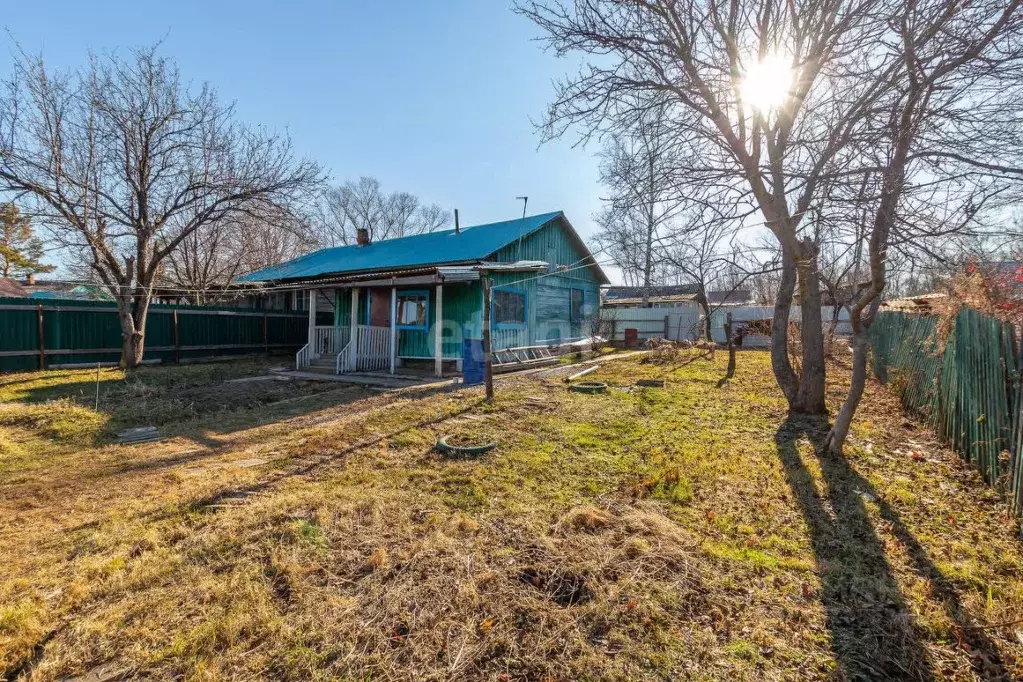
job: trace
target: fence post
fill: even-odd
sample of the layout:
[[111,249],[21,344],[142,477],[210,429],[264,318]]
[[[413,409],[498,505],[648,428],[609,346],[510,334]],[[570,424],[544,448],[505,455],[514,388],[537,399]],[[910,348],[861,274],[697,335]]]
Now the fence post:
[[179,329],[178,310],[175,308],[172,312],[172,328],[174,351],[174,359],[176,364],[180,364],[180,350]]
[[669,326],[669,315],[665,315],[664,320],[664,333],[663,335],[665,339],[669,338],[670,331]]
[[44,316],[43,309],[41,304],[37,304],[37,323],[38,351],[39,355],[38,360],[38,364],[39,370],[46,370],[44,334]]
[[486,402],[491,405],[494,399],[491,324],[491,291],[492,283],[486,272],[482,273],[483,303],[482,337],[484,357],[484,377]]
[[269,355],[268,342],[268,317],[266,312],[264,312],[263,317],[263,336],[264,354]]

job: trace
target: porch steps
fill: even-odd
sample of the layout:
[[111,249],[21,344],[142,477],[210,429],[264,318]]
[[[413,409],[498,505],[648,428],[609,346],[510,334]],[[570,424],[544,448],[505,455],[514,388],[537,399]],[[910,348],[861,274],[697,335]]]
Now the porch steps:
[[335,374],[336,370],[336,358],[325,356],[310,361],[309,365],[302,368],[302,371],[330,374]]

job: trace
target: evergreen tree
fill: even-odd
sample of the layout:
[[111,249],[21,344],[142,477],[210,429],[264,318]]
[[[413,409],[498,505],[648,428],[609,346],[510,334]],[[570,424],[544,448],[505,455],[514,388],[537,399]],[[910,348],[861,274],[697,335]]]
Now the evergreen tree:
[[7,277],[39,273],[51,272],[56,268],[41,263],[44,250],[42,241],[34,235],[29,218],[21,215],[17,207],[12,203],[0,204],[0,276]]

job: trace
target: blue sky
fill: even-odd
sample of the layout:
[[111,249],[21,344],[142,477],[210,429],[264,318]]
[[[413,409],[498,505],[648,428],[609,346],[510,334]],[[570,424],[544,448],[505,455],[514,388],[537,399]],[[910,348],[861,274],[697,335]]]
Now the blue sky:
[[33,2],[8,2],[0,21],[9,35],[0,37],[0,76],[9,73],[14,39],[28,52],[41,52],[52,67],[74,67],[84,63],[89,51],[101,52],[163,40],[163,53],[176,58],[186,80],[211,83],[225,100],[234,101],[242,121],[290,131],[298,152],[319,160],[337,181],[369,174],[378,178],[387,190],[407,190],[449,209],[459,207],[463,226],[514,217],[522,213],[518,195],[529,195],[529,214],[562,209],[592,246],[593,214],[600,207],[595,148],[571,148],[571,138],[541,147],[531,119],[539,119],[553,92],[552,81],[577,67],[542,51],[533,24],[513,13],[504,0],[396,0],[392,2],[325,1],[175,2],[51,0],[43,13]]

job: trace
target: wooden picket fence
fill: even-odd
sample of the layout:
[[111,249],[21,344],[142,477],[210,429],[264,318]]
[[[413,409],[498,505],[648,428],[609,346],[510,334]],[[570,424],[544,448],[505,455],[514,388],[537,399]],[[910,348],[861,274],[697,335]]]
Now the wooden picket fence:
[[1023,383],[1020,379],[1023,367],[1017,330],[1010,325],[965,307],[959,311],[947,338],[940,338],[937,317],[900,312],[881,312],[871,328],[871,359],[877,378],[897,391],[906,409],[924,418],[946,442],[950,443],[963,459],[978,469],[988,484],[996,486],[1004,493],[1017,514],[1023,512]]

